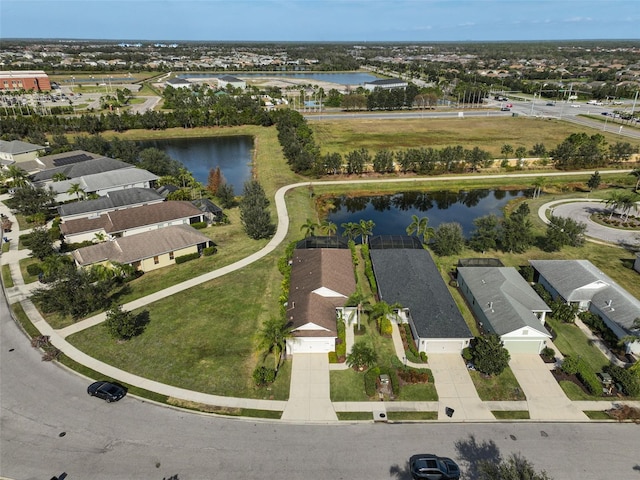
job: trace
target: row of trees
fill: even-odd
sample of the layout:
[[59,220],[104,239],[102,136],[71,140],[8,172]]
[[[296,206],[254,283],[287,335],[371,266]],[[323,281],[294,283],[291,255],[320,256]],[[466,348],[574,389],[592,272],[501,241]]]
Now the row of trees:
[[609,146],[602,134],[595,134],[590,136],[583,132],[572,134],[556,147],[551,153],[554,166],[559,169],[564,170],[599,168],[612,163],[616,164],[624,161],[628,161],[632,155],[638,152],[638,147],[633,146],[627,142],[617,142]]

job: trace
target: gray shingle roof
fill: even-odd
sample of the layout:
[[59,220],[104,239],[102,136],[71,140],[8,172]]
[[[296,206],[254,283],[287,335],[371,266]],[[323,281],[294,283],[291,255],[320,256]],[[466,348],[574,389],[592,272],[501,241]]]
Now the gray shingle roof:
[[151,202],[164,201],[164,197],[158,193],[154,189],[140,188],[129,188],[127,189],[112,191],[97,199],[75,202],[62,205],[57,208],[59,215],[63,216],[77,215],[86,213],[97,212],[112,210],[127,206]]
[[56,174],[60,173],[69,179],[73,179],[85,176],[97,174],[120,169],[135,168],[133,165],[119,160],[106,157],[101,157],[97,158],[90,158],[79,162],[52,168],[33,174],[31,178],[33,183],[44,182],[53,178]]
[[82,189],[87,193],[95,192],[109,188],[122,187],[143,182],[149,182],[157,180],[159,177],[146,170],[133,167],[135,168],[130,168],[114,170],[98,174],[84,176],[70,180],[50,183],[50,185],[54,192],[59,194],[67,192],[73,183],[79,183]]
[[529,262],[567,302],[589,301],[611,320],[627,330],[631,328],[635,319],[640,317],[640,301],[623,288],[612,279],[587,260],[530,260]]
[[104,157],[101,155],[82,150],[74,150],[72,151],[38,157],[38,161],[40,165],[41,170],[64,166],[92,159]]
[[46,147],[17,140],[8,141],[0,140],[0,152],[9,153],[7,154],[16,155],[45,149]]
[[381,299],[390,304],[397,303],[409,310],[417,332],[420,338],[469,338],[473,337],[428,250],[412,249],[392,249],[370,250],[375,277]]
[[552,337],[533,312],[550,312],[551,310],[531,287],[513,267],[458,267],[458,274],[468,286],[478,305],[482,307],[492,330],[500,336],[517,330],[526,326]]
[[144,259],[204,243],[208,244],[211,240],[210,238],[187,225],[177,225],[117,239],[78,249],[71,253],[79,265],[83,266],[101,262],[108,260],[124,264],[128,264]]

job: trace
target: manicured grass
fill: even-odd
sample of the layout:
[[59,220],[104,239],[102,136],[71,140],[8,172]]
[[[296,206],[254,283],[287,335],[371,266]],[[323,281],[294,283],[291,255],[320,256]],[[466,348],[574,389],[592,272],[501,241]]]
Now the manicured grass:
[[393,411],[389,412],[388,410],[387,414],[387,418],[391,421],[409,421],[432,420],[438,420],[438,412],[434,411],[407,411],[399,412]]
[[10,306],[14,317],[20,325],[25,332],[32,338],[40,335],[39,331],[33,324],[30,319],[26,314],[21,304],[19,303],[15,303]]
[[557,333],[558,337],[554,340],[554,344],[564,356],[579,357],[587,363],[594,372],[601,372],[604,367],[610,363],[598,348],[594,346],[579,328],[574,324],[565,324],[557,321],[547,316],[547,322],[553,329]]
[[486,378],[477,371],[469,371],[469,373],[481,400],[486,401],[511,401],[526,400],[525,396],[510,368],[506,368],[500,375],[493,376]]
[[372,421],[373,417],[372,412],[336,412],[339,421],[364,421],[368,420]]
[[3,240],[2,247],[2,252],[5,253],[9,251],[10,249],[10,242],[4,242]]
[[594,420],[606,420],[613,421],[613,420],[605,411],[601,411],[597,410],[599,411],[584,411],[585,414],[589,419]]
[[604,399],[600,396],[596,396],[590,395],[582,390],[579,386],[574,383],[570,381],[563,380],[558,383],[568,398],[573,401],[601,400]]
[[10,288],[14,286],[14,283],[11,274],[9,265],[2,265],[2,275],[3,283],[5,288]]
[[[313,130],[315,140],[321,147],[321,153],[337,152],[343,155],[357,149],[365,148],[372,152],[386,149],[394,151],[422,147],[442,148],[449,145],[460,145],[466,148],[473,148],[477,146],[493,154],[496,159],[501,157],[500,148],[505,144],[509,144],[516,148],[523,146],[529,150],[534,144],[543,143],[549,151],[571,134],[583,132],[586,127],[556,120],[516,117],[504,118],[477,117],[460,119],[415,119],[384,121],[377,119],[350,119],[326,121],[312,121],[308,123]],[[613,133],[601,132],[609,143],[614,143],[620,139]],[[627,139],[634,145],[640,144],[637,140]]]
[[492,413],[496,419],[503,420],[519,420],[530,419],[529,411],[523,410],[525,411],[492,411]]
[[[397,400],[402,401],[438,401],[438,395],[434,383],[431,382],[426,384],[410,384],[401,386]],[[429,378],[433,378],[431,374],[429,374]]]
[[330,371],[330,393],[331,401],[335,402],[348,401],[368,401],[370,400],[365,391],[364,380],[364,373],[355,371],[351,369],[336,371]]
[[261,358],[255,351],[255,334],[264,319],[277,315],[277,301],[279,282],[274,282],[271,265],[275,264],[275,256],[255,263],[242,270],[172,296],[148,306],[150,322],[143,334],[121,344],[110,338],[102,324],[68,337],[71,343],[98,359],[130,372],[175,386],[220,395],[283,400],[287,398],[290,379],[290,369],[287,363],[281,369],[271,392],[255,387],[251,375]]
[[29,257],[23,259],[19,261],[20,269],[25,284],[29,284],[34,282],[38,280],[38,275],[30,275],[27,270],[27,267],[30,265],[42,263],[37,258]]

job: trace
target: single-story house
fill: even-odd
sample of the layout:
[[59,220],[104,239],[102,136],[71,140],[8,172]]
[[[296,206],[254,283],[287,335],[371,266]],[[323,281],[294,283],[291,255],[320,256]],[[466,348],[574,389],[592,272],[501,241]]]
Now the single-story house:
[[17,140],[8,141],[0,140],[0,166],[7,166],[15,164],[20,164],[34,160],[38,155],[38,153],[45,150],[44,146],[29,143]]
[[290,289],[286,309],[286,317],[292,331],[292,337],[286,340],[286,354],[307,353],[326,353],[335,351],[337,334],[337,319],[341,317],[347,320],[351,317],[354,309],[345,307],[346,299],[357,290],[350,249],[336,249],[312,248],[294,250],[291,266]]
[[20,165],[23,169],[32,174],[44,170],[46,170],[82,162],[103,157],[102,155],[82,150],[76,150],[72,151],[43,156],[37,156],[34,160],[23,163]]
[[467,301],[476,318],[485,331],[497,334],[501,339],[505,347],[511,354],[524,353],[539,354],[546,346],[546,341],[552,337],[544,326],[546,314],[552,311],[514,267],[485,267],[457,267],[457,280],[460,290]]
[[222,89],[226,89],[229,85],[233,88],[238,88],[243,90],[246,89],[246,82],[236,77],[228,75],[218,77],[218,88]]
[[[554,298],[562,298],[565,302],[576,305],[582,311],[589,311],[601,317],[604,322],[615,334],[620,339],[632,334],[640,335],[639,331],[634,329],[634,321],[640,317],[640,301],[619,285],[608,276],[587,260],[530,260],[529,262],[537,272],[539,283],[547,289]],[[640,341],[626,343],[627,353],[640,354]]]
[[105,196],[108,192],[130,188],[155,188],[155,183],[159,177],[145,169],[135,168],[124,168],[62,181],[50,183],[49,186],[56,194],[55,199],[58,203],[77,199],[77,195],[68,193],[72,185],[77,183],[86,196],[93,194],[100,196]]
[[80,218],[96,217],[107,212],[129,208],[133,208],[162,202],[166,199],[154,189],[144,188],[127,188],[129,189],[119,190],[108,192],[103,196],[96,199],[73,202],[64,204],[57,207],[58,214],[63,222]]
[[103,235],[110,239],[135,235],[148,231],[184,224],[188,225],[204,221],[204,216],[199,209],[187,201],[165,201],[159,203],[124,209],[111,211],[92,218],[82,218],[70,220],[60,224],[60,229],[66,243],[76,243],[86,241],[94,241],[97,235]]
[[429,252],[417,241],[414,248],[376,248],[373,242],[369,248],[380,299],[391,305],[397,303],[402,307],[397,312],[402,322],[409,322],[416,346],[419,352],[434,353],[461,353],[464,348],[468,347],[473,336]]
[[380,88],[386,90],[396,89],[400,88],[404,89],[408,86],[408,82],[398,79],[381,79],[373,81],[364,83],[362,87],[369,91],[373,91],[377,88]]
[[106,157],[99,157],[97,158],[92,158],[81,161],[42,170],[31,175],[30,180],[34,186],[43,187],[55,183],[55,179],[59,176],[67,180],[72,181],[77,178],[83,177],[96,174],[101,174],[106,172],[115,170],[137,168],[133,165],[119,160]]
[[131,265],[140,271],[146,272],[167,266],[175,263],[175,258],[185,255],[200,252],[205,248],[214,245],[208,237],[187,225],[174,225],[159,230],[155,230],[128,237],[116,238],[112,240],[81,248],[71,252],[78,267],[86,267],[97,264],[103,264],[107,265],[114,262],[127,265]]

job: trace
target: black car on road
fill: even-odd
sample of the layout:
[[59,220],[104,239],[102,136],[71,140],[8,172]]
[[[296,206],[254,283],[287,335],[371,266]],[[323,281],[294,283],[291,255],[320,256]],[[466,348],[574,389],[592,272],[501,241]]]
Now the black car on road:
[[99,381],[92,384],[87,388],[87,392],[89,395],[98,397],[108,402],[114,402],[119,400],[125,396],[127,392],[125,388],[120,385],[106,381]]
[[445,457],[440,457],[433,454],[418,454],[410,457],[409,463],[411,475],[414,480],[460,480],[460,470],[458,466],[452,459]]

